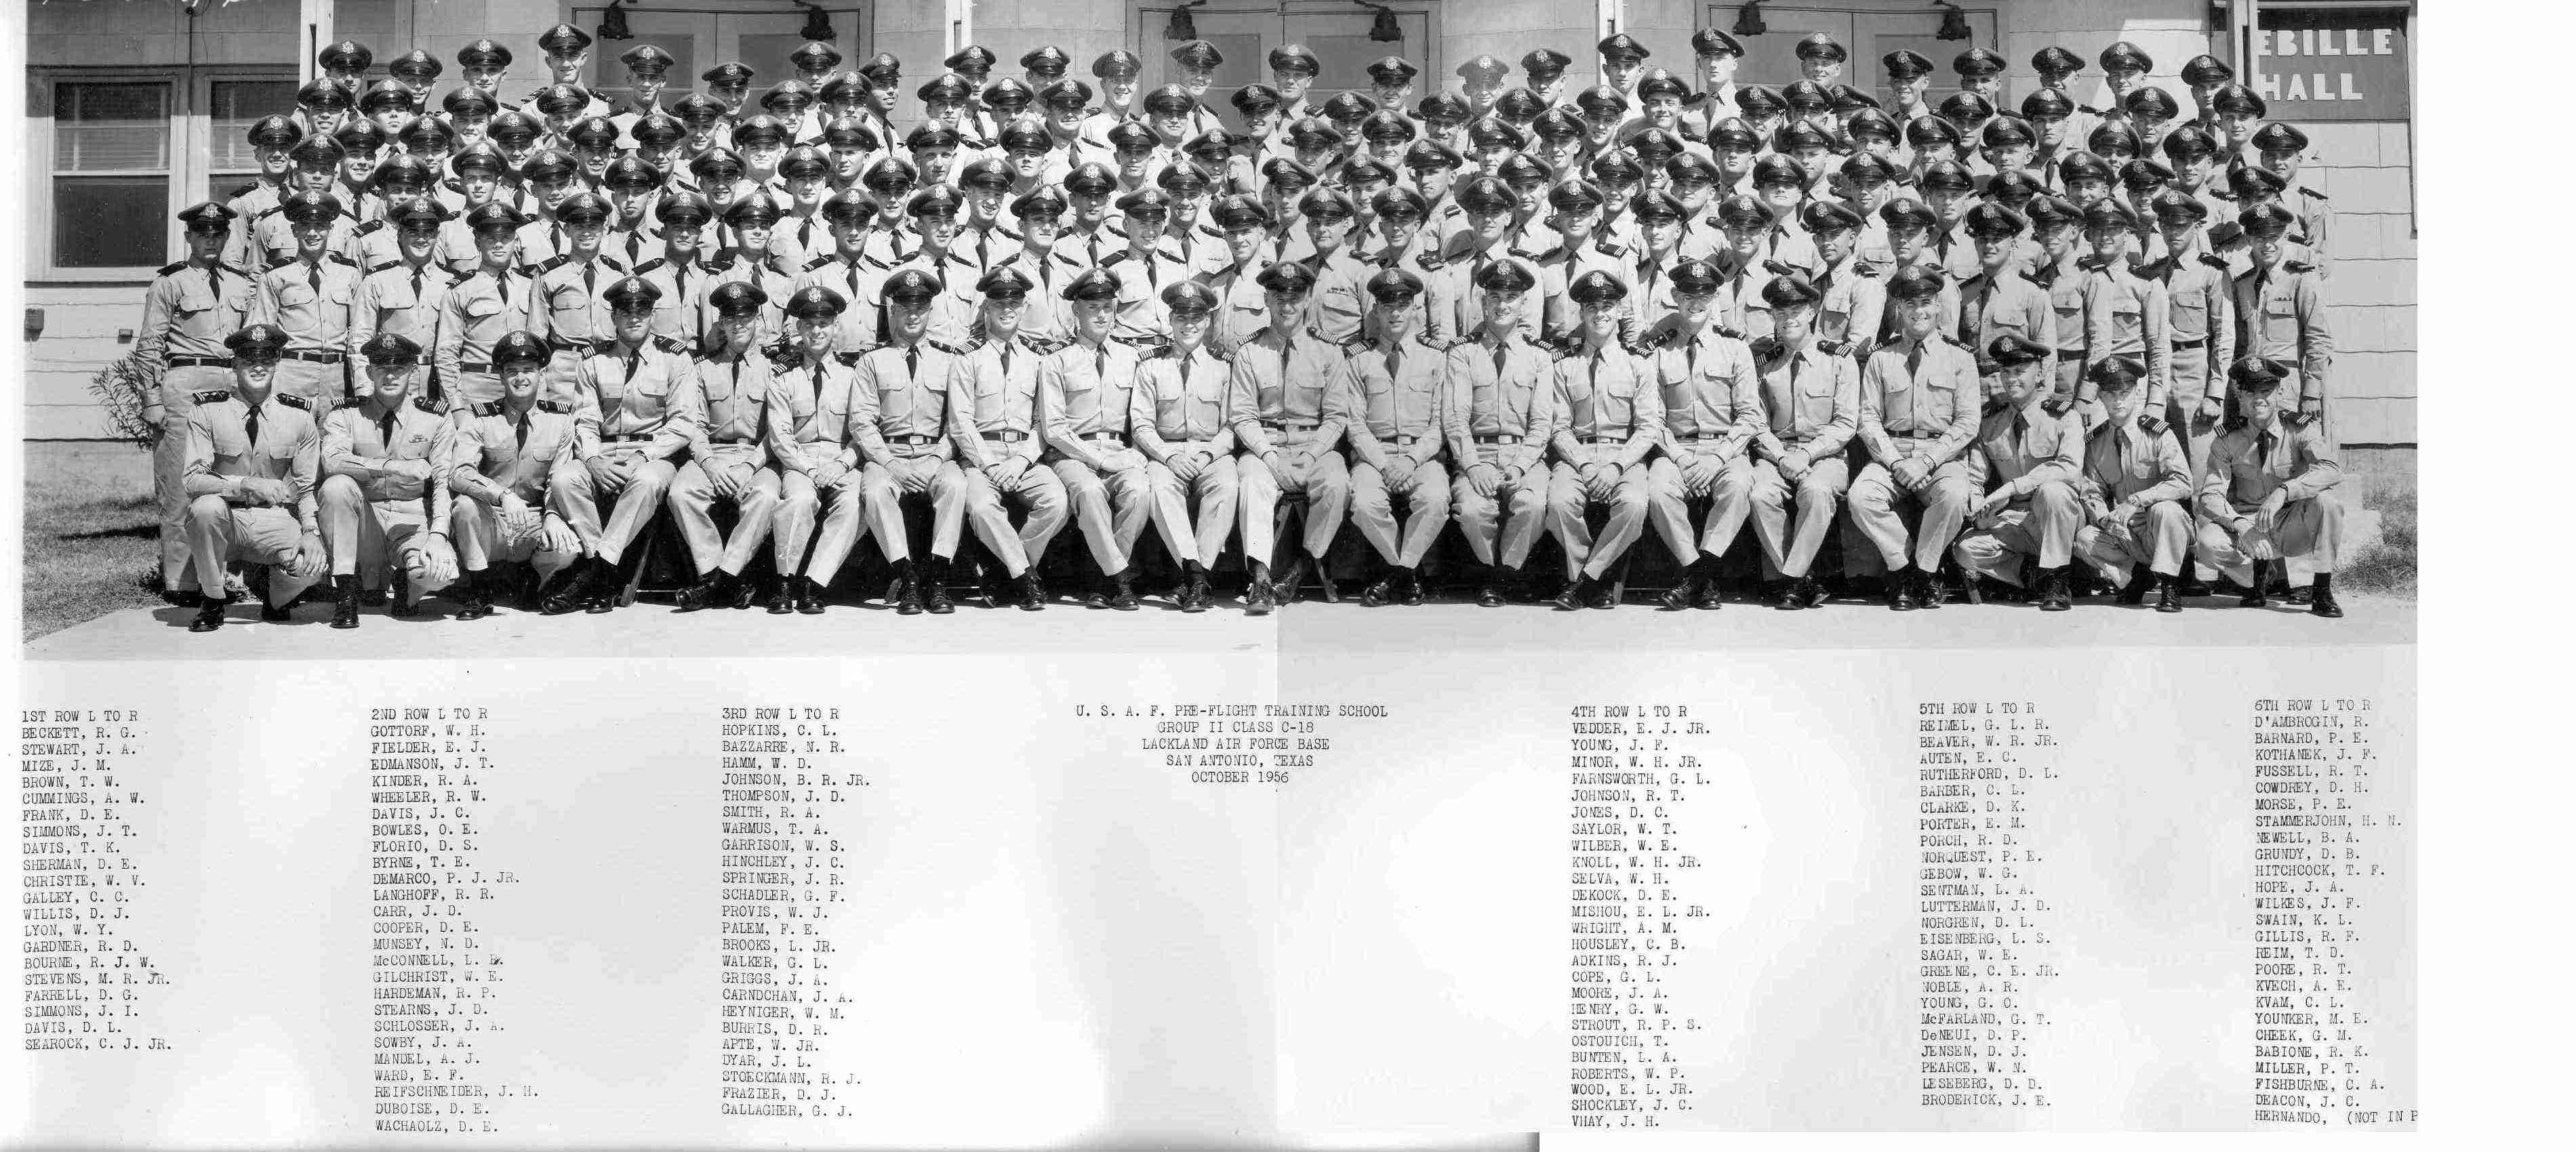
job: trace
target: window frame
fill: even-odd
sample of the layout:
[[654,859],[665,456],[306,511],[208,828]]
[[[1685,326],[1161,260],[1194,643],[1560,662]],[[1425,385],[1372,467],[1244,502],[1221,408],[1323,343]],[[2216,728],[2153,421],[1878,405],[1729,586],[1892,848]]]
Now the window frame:
[[[30,69],[31,118],[42,118],[45,131],[31,134],[31,160],[24,183],[31,211],[28,284],[105,284],[146,282],[182,248],[176,213],[193,203],[212,178],[210,119],[212,84],[224,81],[295,81],[297,74],[293,62],[270,65],[211,65],[190,69],[115,66]],[[168,129],[171,157],[165,170],[164,249],[162,263],[136,266],[70,267],[55,264],[57,170],[54,161],[60,127],[58,112],[60,85],[88,83],[161,83],[169,88],[172,100]]]
[[[202,113],[188,116],[191,125],[190,156],[204,162],[191,188],[208,188],[219,171],[213,163],[214,154],[212,89],[217,83],[256,82],[283,82],[291,91],[298,83],[293,67],[262,68],[247,66],[201,68],[193,80],[195,105]],[[288,106],[261,113],[285,115],[293,110],[291,95]],[[242,173],[245,178],[256,179],[256,163]],[[173,213],[195,202],[191,200],[173,206]]]

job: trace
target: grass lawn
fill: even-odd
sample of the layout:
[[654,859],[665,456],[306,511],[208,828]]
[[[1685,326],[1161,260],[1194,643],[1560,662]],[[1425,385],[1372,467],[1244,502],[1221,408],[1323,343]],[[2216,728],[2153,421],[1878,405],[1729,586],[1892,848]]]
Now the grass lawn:
[[152,498],[150,454],[127,443],[29,442],[25,444],[23,642],[126,608],[158,606],[158,512]]
[[2403,472],[2370,472],[2357,478],[2363,483],[2362,506],[2380,512],[2381,526],[2377,540],[2342,561],[2337,576],[2337,588],[2413,599],[2417,594],[2417,502],[2416,477],[2411,468]]

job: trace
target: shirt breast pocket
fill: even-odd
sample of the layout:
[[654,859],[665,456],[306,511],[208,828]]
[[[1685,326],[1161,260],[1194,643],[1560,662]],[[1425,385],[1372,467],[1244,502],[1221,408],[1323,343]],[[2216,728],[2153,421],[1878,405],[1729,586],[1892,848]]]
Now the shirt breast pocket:
[[1958,411],[1958,391],[1954,383],[1944,381],[1926,381],[1923,391],[1923,407],[1931,423],[1935,425],[1947,425]]
[[461,309],[471,324],[479,324],[500,314],[503,309],[503,302],[494,295],[481,295],[469,298],[463,302]]
[[419,303],[419,299],[406,281],[395,285],[377,289],[373,307],[385,311],[405,311],[415,308]]
[[2144,324],[2143,305],[2135,300],[2125,299],[2113,304],[2112,317],[2114,329],[2124,335],[2135,335],[2143,332]]
[[296,444],[265,444],[258,450],[262,466],[260,470],[261,474],[271,476],[284,476],[291,472],[298,450]]
[[2206,333],[2208,325],[2208,310],[2205,297],[2197,293],[2174,295],[2171,308],[2171,325],[2179,332]]

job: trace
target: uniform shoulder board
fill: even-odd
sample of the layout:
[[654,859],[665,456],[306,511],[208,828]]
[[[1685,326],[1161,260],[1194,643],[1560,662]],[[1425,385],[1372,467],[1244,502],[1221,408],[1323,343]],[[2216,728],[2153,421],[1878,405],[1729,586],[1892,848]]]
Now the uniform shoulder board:
[[515,271],[523,276],[534,277],[539,275],[544,271],[546,266],[538,264],[523,264],[516,266]]
[[[1838,356],[1850,354],[1854,351],[1853,345],[1846,341],[1823,340],[1817,340],[1813,346],[1831,356]],[[1778,346],[1775,338],[1766,337],[1765,339],[1773,341],[1774,347]]]
[[595,257],[596,260],[614,270],[623,272],[627,270],[625,265],[614,257],[601,253]]
[[1713,214],[1706,217],[1703,222],[1706,226],[1713,227],[1722,227],[1722,222],[1719,216]]
[[160,269],[155,275],[159,276],[167,276],[183,270],[189,266],[186,260],[170,264]]
[[227,201],[238,199],[257,190],[259,184],[255,181],[242,184],[230,191],[226,196]]
[[2302,195],[2319,200],[2328,200],[2328,194],[2313,188],[2302,186],[2297,189]]
[[2203,252],[2197,257],[2201,263],[2224,272],[2230,268],[2227,260],[2212,253]]
[[1570,255],[1562,243],[1535,256],[1531,256],[1514,249],[1511,254],[1518,257],[1535,262],[1543,262]]
[[814,257],[804,266],[804,270],[810,271],[827,266],[834,261],[834,256],[830,254],[822,254]]
[[1614,242],[1605,242],[1597,243],[1596,248],[1605,255],[1616,257],[1626,254],[1625,247]]
[[730,255],[725,255],[712,260],[702,261],[702,266],[706,271],[719,273],[731,270],[734,263],[734,257]]
[[444,409],[427,395],[414,397],[413,405],[420,410],[435,415],[444,415]]
[[773,375],[786,375],[806,367],[801,360],[786,358],[787,347],[784,340],[774,344],[765,346],[761,350],[765,359],[770,365]]
[[1365,335],[1357,335],[1351,338],[1341,342],[1341,347],[1353,355],[1373,349],[1374,343]]
[[926,340],[923,341],[935,349],[953,355],[963,355],[968,349],[953,346],[937,340]]
[[678,338],[660,335],[656,335],[651,338],[653,345],[667,352],[681,353],[687,350],[686,342]]
[[571,408],[561,401],[552,400],[540,400],[535,406],[538,410],[558,414],[571,414]]
[[487,403],[473,404],[470,409],[473,415],[477,417],[490,417],[502,415],[503,411],[501,404],[496,401]]
[[192,393],[192,401],[199,405],[221,402],[232,398],[232,393],[225,390],[210,390]]
[[2102,111],[2088,106],[2078,105],[2076,110],[2088,115],[2102,115]]
[[1414,336],[1415,340],[1423,346],[1438,351],[1445,351],[1454,345],[1433,340],[1427,332],[1419,332]]
[[2303,273],[2315,270],[2315,266],[2306,262],[2294,260],[2285,260],[2282,265],[2284,270],[2294,273]]
[[1938,334],[1940,339],[1953,346],[1964,349],[1968,346],[1961,342],[1954,333],[1943,332]]
[[549,272],[570,262],[572,258],[569,254],[559,253],[550,257],[546,260],[534,266],[534,271],[540,273]]
[[657,257],[639,264],[632,270],[638,274],[648,273],[661,267],[667,263],[666,259]]
[[1855,264],[1854,270],[1859,276],[1874,278],[1883,274],[1880,265],[1866,261],[1860,261]]
[[282,204],[264,209],[253,218],[255,222],[259,220],[263,220],[267,217],[281,213],[283,209]]
[[2294,233],[2285,233],[2284,239],[2291,243],[2303,246],[2310,245],[2310,240],[2304,234],[2292,232]]
[[309,402],[301,396],[280,392],[273,394],[273,398],[285,405],[299,409],[309,410],[310,406]]
[[844,366],[857,366],[864,353],[855,351],[844,351],[835,354],[835,359]]
[[353,231],[355,235],[366,235],[382,229],[384,225],[383,219],[367,220],[355,227]]
[[1417,256],[1416,262],[1419,267],[1425,271],[1438,271],[1445,266],[1444,260],[1435,253],[1425,252]]
[[1122,250],[1108,255],[1100,259],[1100,267],[1106,267],[1123,261],[1132,257],[1132,250]]
[[341,253],[334,252],[326,254],[327,259],[352,267],[358,267],[357,262]]
[[1506,254],[1517,259],[1528,261],[1535,259],[1531,254],[1517,246],[1508,247]]
[[389,260],[369,266],[364,270],[368,273],[372,274],[400,267],[401,261]]

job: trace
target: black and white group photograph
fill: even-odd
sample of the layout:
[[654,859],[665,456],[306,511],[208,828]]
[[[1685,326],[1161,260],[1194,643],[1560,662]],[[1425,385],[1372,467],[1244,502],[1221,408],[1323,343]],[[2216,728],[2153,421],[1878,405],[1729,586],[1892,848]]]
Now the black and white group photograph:
[[698,653],[752,652],[788,633],[858,646],[897,630],[1120,636],[1267,616],[1318,634],[1656,635],[1671,643],[1951,642],[2336,643],[2414,634],[2416,335],[2411,6],[2207,0],[1831,0],[1733,3],[1390,0],[887,0],[26,0],[24,640],[39,657],[573,652],[622,629]]

